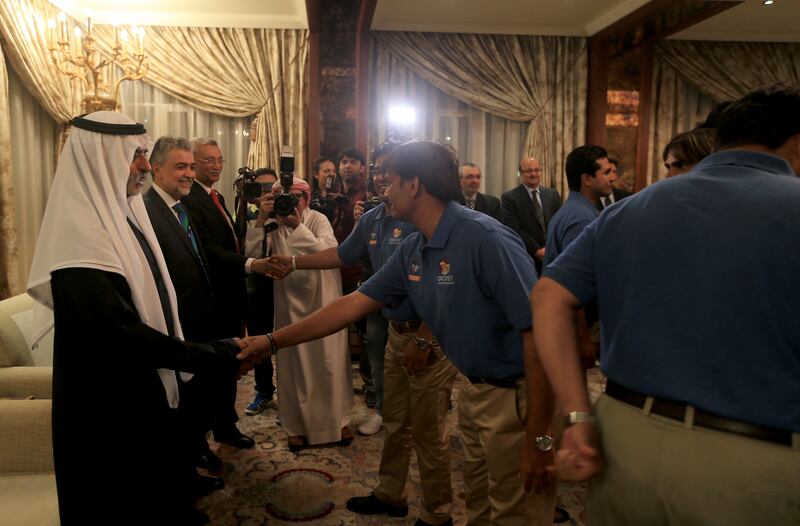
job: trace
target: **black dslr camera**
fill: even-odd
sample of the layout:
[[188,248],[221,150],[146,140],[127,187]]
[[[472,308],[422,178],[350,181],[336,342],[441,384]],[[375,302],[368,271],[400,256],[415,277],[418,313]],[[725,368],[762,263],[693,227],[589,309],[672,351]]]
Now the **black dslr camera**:
[[295,169],[295,162],[294,155],[288,147],[284,147],[281,153],[280,166],[280,182],[282,189],[282,193],[275,198],[274,209],[276,215],[284,217],[291,215],[298,206],[299,200],[290,193]]
[[363,212],[365,213],[374,208],[383,202],[383,198],[375,196],[363,202]]
[[241,194],[244,199],[249,201],[261,197],[261,184],[255,181],[256,175],[254,171],[248,167],[245,166],[238,169],[239,178],[238,176],[237,181],[241,180]]
[[248,167],[242,167],[238,169],[238,176],[235,183],[236,192],[246,201],[251,203],[254,202],[264,194],[271,191],[272,183],[261,183],[256,181],[257,177],[266,173],[272,173],[267,169],[263,168],[254,171]]

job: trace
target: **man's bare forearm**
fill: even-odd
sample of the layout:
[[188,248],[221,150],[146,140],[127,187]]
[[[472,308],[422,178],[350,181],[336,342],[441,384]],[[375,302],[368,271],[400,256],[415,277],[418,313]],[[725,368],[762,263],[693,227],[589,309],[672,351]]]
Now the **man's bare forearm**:
[[535,331],[535,350],[563,411],[589,411],[589,402],[585,379],[579,356],[577,338],[576,311],[581,307],[577,300],[569,291],[553,280],[545,277],[538,282],[531,295],[531,301]]
[[338,254],[338,247],[332,247],[312,254],[297,256],[295,260],[297,269],[324,269],[341,268],[343,264]]
[[526,427],[529,439],[548,433],[554,412],[554,396],[536,351],[533,332],[528,330],[522,332],[527,408],[527,420]]
[[367,314],[383,307],[383,304],[357,291],[340,298],[312,314],[301,321],[291,324],[274,332],[273,336],[278,347],[285,347],[325,337],[346,327],[350,324],[362,318]]

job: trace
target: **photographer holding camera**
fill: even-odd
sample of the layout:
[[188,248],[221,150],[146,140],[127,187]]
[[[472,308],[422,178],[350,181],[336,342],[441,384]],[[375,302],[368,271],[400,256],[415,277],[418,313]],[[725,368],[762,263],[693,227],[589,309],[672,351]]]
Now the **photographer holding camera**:
[[[254,171],[244,167],[239,169],[240,177],[237,190],[238,203],[236,221],[245,256],[259,258],[266,257],[269,253],[267,241],[269,231],[278,228],[278,224],[270,218],[274,204],[272,189],[279,177],[272,168],[262,168]],[[273,307],[274,297],[273,282],[271,278],[258,274],[249,274],[246,281],[247,287],[247,325],[249,335],[265,334],[273,329]],[[262,412],[269,407],[276,408],[273,398],[275,391],[273,380],[273,365],[271,360],[266,360],[254,368],[256,397],[245,408],[244,413],[252,416]]]
[[[296,451],[310,445],[329,443],[349,444],[354,436],[348,426],[353,399],[346,331],[340,331],[327,337],[291,347],[276,356],[278,378],[279,415],[283,429],[287,432],[289,450]],[[309,208],[311,194],[309,184],[281,171],[281,187],[273,187],[273,196],[262,201],[262,213],[272,208],[278,227],[268,234],[268,244],[274,254],[290,254],[290,260],[299,256],[319,252],[338,245],[329,221],[323,214]],[[342,296],[341,277],[337,269],[296,272],[275,283],[275,327],[279,328],[300,320],[320,308]]]

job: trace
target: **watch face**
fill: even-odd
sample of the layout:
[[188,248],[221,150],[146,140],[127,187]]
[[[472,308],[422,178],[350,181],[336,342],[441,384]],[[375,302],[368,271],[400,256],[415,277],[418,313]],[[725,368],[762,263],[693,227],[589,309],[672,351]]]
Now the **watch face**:
[[547,451],[551,450],[554,444],[554,441],[552,437],[548,435],[544,435],[542,436],[536,437],[536,445],[539,450],[543,451]]

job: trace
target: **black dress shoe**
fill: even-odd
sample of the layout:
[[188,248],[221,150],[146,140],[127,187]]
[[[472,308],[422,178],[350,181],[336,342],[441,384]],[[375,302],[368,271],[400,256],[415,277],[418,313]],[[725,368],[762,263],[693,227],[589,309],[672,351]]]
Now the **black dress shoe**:
[[414,526],[453,526],[453,522],[452,518],[449,518],[448,520],[444,522],[437,525],[435,525],[426,522],[421,519],[419,519],[416,521]]
[[214,439],[218,442],[230,445],[240,449],[247,449],[251,448],[255,445],[255,441],[251,438],[243,434],[237,429],[234,427],[232,430],[223,432],[214,431]]
[[213,492],[224,488],[224,480],[219,477],[210,477],[198,475],[194,482],[195,486],[195,494],[198,496],[206,496]]
[[355,497],[348,499],[346,505],[347,509],[359,514],[369,515],[380,514],[384,513],[393,517],[405,517],[408,513],[408,506],[397,506],[386,503],[380,500],[372,494],[362,497]]
[[223,461],[207,447],[201,452],[196,461],[196,466],[207,470],[211,472],[218,472],[223,470]]

